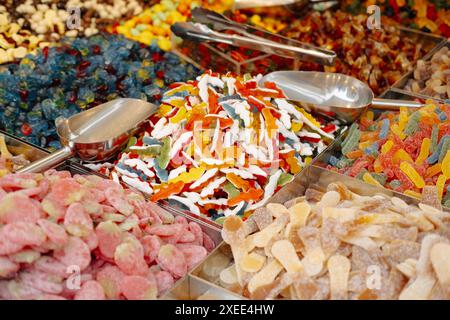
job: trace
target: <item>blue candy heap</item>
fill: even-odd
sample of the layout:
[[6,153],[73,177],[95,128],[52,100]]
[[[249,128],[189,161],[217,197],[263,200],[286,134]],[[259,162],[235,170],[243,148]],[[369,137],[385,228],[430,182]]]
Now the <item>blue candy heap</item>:
[[83,110],[119,97],[138,98],[159,104],[162,93],[168,84],[195,78],[199,71],[193,66],[182,61],[175,55],[160,50],[156,44],[146,46],[120,36],[103,34],[88,38],[64,39],[59,47],[45,48],[36,55],[29,55],[18,62],[0,66],[0,128],[12,134],[23,138],[32,143],[48,148],[56,148],[60,146],[55,129],[54,120],[60,116],[68,117]]

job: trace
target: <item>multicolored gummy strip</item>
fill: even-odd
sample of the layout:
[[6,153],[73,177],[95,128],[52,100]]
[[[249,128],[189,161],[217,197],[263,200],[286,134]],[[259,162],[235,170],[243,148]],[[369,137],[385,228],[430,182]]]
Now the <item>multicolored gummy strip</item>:
[[113,169],[104,171],[116,181],[123,182],[151,196],[152,201],[167,200],[178,203],[195,214],[209,216],[218,223],[224,216],[243,215],[261,206],[281,187],[292,180],[294,176],[332,141],[341,128],[334,122],[328,123],[307,113],[304,109],[287,101],[281,90],[273,83],[257,84],[260,77],[223,75],[207,72],[193,81],[172,84],[171,89],[164,93],[159,113],[150,118],[148,130],[138,139],[132,139]]
[[365,182],[395,190],[417,198],[428,197],[428,186],[437,186],[438,199],[445,207],[450,207],[450,121],[450,105],[434,104],[429,100],[426,106],[416,111],[402,108],[399,113],[383,113],[378,119],[374,120],[374,114],[370,111],[363,115],[359,124],[353,124],[350,128],[347,136],[341,145],[342,149],[342,155],[338,157],[332,156],[329,160],[329,167],[342,173],[364,180]]

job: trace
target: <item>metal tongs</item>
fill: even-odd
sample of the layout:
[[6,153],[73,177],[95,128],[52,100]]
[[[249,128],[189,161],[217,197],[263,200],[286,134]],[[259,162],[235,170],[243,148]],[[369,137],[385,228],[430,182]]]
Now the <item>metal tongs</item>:
[[[194,22],[181,22],[173,24],[171,29],[174,34],[182,38],[197,41],[212,41],[227,44],[238,47],[243,47],[281,56],[291,58],[296,58],[305,61],[315,62],[324,65],[333,65],[336,56],[335,52],[317,47],[277,35],[248,25],[235,22],[221,14],[202,8],[195,8],[192,12]],[[231,30],[239,34],[228,34],[219,32],[214,30]],[[277,38],[280,42],[273,41],[268,38]],[[258,36],[254,34],[256,31],[263,36]]]
[[285,6],[294,13],[300,12],[307,8],[307,7],[322,3],[325,3],[331,6],[336,4],[340,1],[326,0],[234,0],[234,9],[245,9],[262,7],[281,6]]

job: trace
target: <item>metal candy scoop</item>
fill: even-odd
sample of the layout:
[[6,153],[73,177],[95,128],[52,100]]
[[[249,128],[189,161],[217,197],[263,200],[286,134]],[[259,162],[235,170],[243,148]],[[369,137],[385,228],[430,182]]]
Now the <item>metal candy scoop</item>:
[[413,101],[374,98],[374,94],[368,85],[357,79],[343,74],[322,72],[290,71],[276,71],[266,75],[258,82],[261,84],[268,82],[274,82],[285,94],[289,100],[301,102],[306,108],[316,112],[348,123],[353,122],[364,112],[370,104],[373,109],[388,110],[397,110],[401,107],[418,108],[424,105]]
[[73,156],[87,162],[96,162],[106,160],[121,150],[127,142],[129,137],[135,133],[147,118],[158,110],[157,106],[142,100],[126,98],[120,98],[100,105],[72,116],[68,119],[59,117],[56,121],[56,129],[63,148],[19,170],[18,172],[41,172],[54,166]]

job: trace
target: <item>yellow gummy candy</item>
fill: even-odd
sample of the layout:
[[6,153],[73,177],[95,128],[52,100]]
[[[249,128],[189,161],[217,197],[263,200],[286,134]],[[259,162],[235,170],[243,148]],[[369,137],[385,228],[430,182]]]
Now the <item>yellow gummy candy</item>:
[[382,187],[382,185],[374,178],[373,177],[369,172],[366,172],[363,176],[363,181],[365,182],[373,185]]
[[428,158],[431,144],[431,140],[428,138],[424,138],[422,142],[420,152],[415,162],[417,165],[421,165],[422,164],[424,160]]
[[383,145],[381,149],[381,153],[384,154],[385,154],[390,151],[394,144],[395,143],[391,140],[387,140],[389,141],[386,141]]
[[400,168],[408,177],[415,185],[417,188],[422,189],[425,185],[425,183],[423,179],[417,171],[412,167],[410,163],[404,161],[400,164]]
[[158,116],[162,117],[166,115],[170,112],[172,111],[172,107],[170,105],[162,104],[162,106],[161,104],[158,112]]
[[406,161],[412,163],[414,162],[410,155],[403,149],[399,149],[394,155],[393,158],[394,162],[401,161]]
[[294,122],[296,121],[292,122],[291,128],[293,132],[297,132],[301,130],[303,126],[303,123],[301,122]]
[[447,179],[445,175],[441,174],[438,178],[437,183],[436,181],[436,186],[438,190],[439,201],[440,200],[442,200],[442,198],[446,181]]
[[398,127],[399,131],[403,133],[403,129],[404,130],[406,125],[408,121],[408,109],[405,107],[401,107],[400,110]]
[[365,114],[365,116],[368,120],[373,121],[374,117],[374,113],[371,111],[367,111]]
[[304,110],[304,109],[297,106],[296,105],[296,109],[301,113],[309,120],[310,120],[313,125],[318,128],[320,128],[320,122],[319,122],[310,114]]
[[362,150],[363,150],[369,147],[373,144],[373,141],[369,141],[371,140],[359,143],[359,149]]
[[402,140],[406,138],[406,136],[400,129],[398,125],[399,124],[393,124],[391,127],[391,131],[396,135]]
[[307,165],[308,165],[312,162],[313,158],[309,157],[306,157],[304,161],[306,166]]
[[379,159],[378,157],[374,162],[374,169],[375,173],[379,173],[383,172],[383,168]]
[[182,173],[177,177],[168,181],[169,185],[171,183],[175,183],[181,181],[185,183],[190,183],[197,180],[202,176],[205,171],[205,167],[200,167],[196,168],[192,168],[187,172]]
[[441,168],[443,173],[447,179],[450,179],[450,150],[448,150],[442,162]]
[[173,123],[178,123],[186,118],[186,109],[185,107],[181,107],[175,115],[171,119],[170,117],[170,122]]

